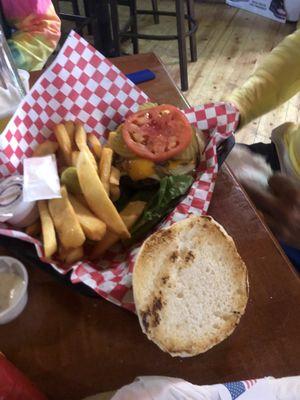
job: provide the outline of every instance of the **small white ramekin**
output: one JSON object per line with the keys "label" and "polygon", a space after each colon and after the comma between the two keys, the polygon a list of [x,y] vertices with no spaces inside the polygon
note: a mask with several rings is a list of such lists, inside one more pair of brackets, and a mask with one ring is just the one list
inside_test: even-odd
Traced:
{"label": "small white ramekin", "polygon": [[[18,298],[14,302],[11,306],[1,312],[0,313],[0,325],[6,324],[19,316],[25,307],[27,303],[28,296],[27,292],[28,284],[28,274],[26,269],[22,263],[18,260],[12,257],[6,256],[0,256],[0,266],[2,261],[3,261],[8,265],[7,270],[9,269],[21,277],[25,284],[23,286]],[[0,278],[1,280],[1,273]]]}

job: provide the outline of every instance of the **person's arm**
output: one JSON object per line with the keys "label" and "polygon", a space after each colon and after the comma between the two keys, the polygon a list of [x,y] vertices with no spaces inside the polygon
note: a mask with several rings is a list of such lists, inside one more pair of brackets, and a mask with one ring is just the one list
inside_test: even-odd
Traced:
{"label": "person's arm", "polygon": [[15,30],[8,42],[15,61],[18,68],[24,69],[30,71],[42,69],[48,58],[56,47],[60,37],[60,30],[61,22],[54,9],[52,1],[48,0],[2,0],[3,11],[8,22]]}
{"label": "person's arm", "polygon": [[243,181],[243,186],[255,205],[262,213],[267,224],[280,241],[281,240],[286,244],[298,249],[300,249],[300,186],[298,181],[290,177],[277,173],[269,179],[269,191],[267,191],[249,181]]}
{"label": "person's arm", "polygon": [[231,95],[228,100],[234,104],[239,110],[241,114],[240,127],[254,119],[270,111],[283,103],[300,91],[300,29],[288,36],[268,55],[244,84],[241,88],[235,90]]}

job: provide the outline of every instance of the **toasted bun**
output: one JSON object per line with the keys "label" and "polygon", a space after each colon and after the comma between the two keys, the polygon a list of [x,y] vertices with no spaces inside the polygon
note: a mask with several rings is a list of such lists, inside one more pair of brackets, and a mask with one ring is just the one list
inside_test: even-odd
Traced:
{"label": "toasted bun", "polygon": [[204,352],[224,340],[233,332],[245,310],[248,298],[248,282],[246,266],[237,252],[234,242],[221,226],[210,217],[204,216],[199,218],[194,216],[177,223],[168,228],[160,230],[149,237],[142,246],[139,253],[134,267],[133,278],[133,287],[135,303],[141,327],[144,333],[164,351],[174,356],[189,357]]}

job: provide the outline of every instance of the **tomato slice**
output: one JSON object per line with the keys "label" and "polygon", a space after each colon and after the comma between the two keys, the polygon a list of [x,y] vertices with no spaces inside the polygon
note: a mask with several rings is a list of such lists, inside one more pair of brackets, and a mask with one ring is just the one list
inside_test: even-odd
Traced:
{"label": "tomato slice", "polygon": [[185,115],[177,108],[171,105],[161,105],[151,108],[142,110],[132,114],[125,120],[122,131],[123,139],[130,150],[140,157],[150,160],[157,163],[165,161],[171,158],[184,150],[190,143],[192,139],[192,129]]}

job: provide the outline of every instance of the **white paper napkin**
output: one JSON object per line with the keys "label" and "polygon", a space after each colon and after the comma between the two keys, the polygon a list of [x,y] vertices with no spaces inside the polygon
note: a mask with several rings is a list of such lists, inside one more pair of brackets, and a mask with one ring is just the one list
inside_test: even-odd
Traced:
{"label": "white paper napkin", "polygon": [[25,158],[23,163],[24,169],[24,180],[23,195],[24,201],[28,202],[46,199],[61,198],[60,187],[60,183],[57,170],[56,158],[55,155],[47,155],[49,156],[39,157]]}
{"label": "white paper napkin", "polygon": [[147,377],[139,377],[132,383],[118,390],[111,400],[130,400],[134,399],[145,400],[237,400],[299,400],[300,396],[300,376],[277,379],[270,377],[262,379],[236,382],[207,386],[201,386],[195,385],[180,379],[165,377],[149,376]]}

